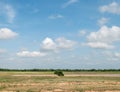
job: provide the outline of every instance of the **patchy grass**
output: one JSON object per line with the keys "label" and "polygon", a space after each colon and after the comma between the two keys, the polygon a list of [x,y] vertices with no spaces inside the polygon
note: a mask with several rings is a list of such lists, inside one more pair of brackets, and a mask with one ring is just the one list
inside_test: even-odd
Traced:
{"label": "patchy grass", "polygon": [[[64,72],[65,76],[59,77],[54,75],[53,72],[0,72],[0,92],[4,91],[7,92],[13,91],[14,92],[48,92],[46,91],[53,92],[120,92],[120,72],[105,72],[107,73],[101,72]],[[104,76],[104,74],[109,74],[106,76]],[[98,75],[102,75],[103,76],[98,76]],[[17,75],[19,76],[14,76]],[[93,75],[95,76],[90,76]],[[29,76],[26,76],[27,75]]]}

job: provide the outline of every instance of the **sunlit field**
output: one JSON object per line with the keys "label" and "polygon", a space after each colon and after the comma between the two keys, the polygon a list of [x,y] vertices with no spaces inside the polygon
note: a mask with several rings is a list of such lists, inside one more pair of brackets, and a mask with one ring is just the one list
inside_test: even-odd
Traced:
{"label": "sunlit field", "polygon": [[120,92],[120,72],[64,72],[64,75],[66,76],[62,76],[60,77],[53,74],[55,73],[51,72],[13,72],[9,71],[11,72],[0,72],[0,92]]}

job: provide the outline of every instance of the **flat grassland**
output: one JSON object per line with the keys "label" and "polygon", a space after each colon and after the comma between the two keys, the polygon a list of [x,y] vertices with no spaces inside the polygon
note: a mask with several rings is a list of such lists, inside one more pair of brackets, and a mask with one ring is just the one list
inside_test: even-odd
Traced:
{"label": "flat grassland", "polygon": [[120,92],[120,72],[64,72],[65,76],[61,77],[56,76],[53,72],[14,72],[7,72],[3,71],[5,72],[0,72],[0,92]]}

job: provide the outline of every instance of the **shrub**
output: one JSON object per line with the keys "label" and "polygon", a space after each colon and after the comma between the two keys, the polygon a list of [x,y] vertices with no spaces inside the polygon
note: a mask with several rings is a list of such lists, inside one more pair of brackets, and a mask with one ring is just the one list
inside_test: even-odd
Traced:
{"label": "shrub", "polygon": [[58,70],[57,70],[53,73],[59,76],[64,76],[63,72]]}

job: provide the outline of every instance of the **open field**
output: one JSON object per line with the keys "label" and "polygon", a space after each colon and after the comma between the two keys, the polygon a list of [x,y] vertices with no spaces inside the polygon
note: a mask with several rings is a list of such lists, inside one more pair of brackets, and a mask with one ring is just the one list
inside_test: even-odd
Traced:
{"label": "open field", "polygon": [[53,74],[53,72],[0,72],[0,92],[120,92],[120,72],[64,72],[65,76],[63,77],[59,77]]}

